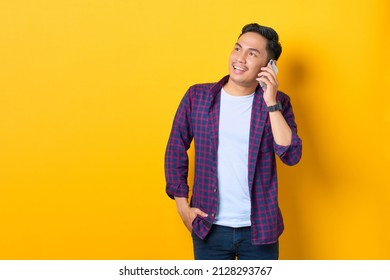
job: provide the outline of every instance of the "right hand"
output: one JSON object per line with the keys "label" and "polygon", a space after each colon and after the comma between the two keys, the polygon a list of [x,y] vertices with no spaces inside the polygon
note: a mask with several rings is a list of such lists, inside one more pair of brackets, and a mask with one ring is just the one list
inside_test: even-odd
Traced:
{"label": "right hand", "polygon": [[175,197],[176,205],[177,205],[177,209],[182,220],[185,225],[190,232],[192,232],[192,224],[194,220],[198,215],[204,218],[208,216],[208,214],[202,211],[198,208],[191,208],[188,204],[187,198],[177,197]]}

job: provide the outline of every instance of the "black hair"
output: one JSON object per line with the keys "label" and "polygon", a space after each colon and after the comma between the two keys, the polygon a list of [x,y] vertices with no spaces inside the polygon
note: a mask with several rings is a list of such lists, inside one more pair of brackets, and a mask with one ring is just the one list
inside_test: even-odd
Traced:
{"label": "black hair", "polygon": [[242,29],[242,32],[239,37],[248,32],[253,32],[257,33],[262,36],[268,40],[266,48],[267,52],[268,55],[270,59],[278,60],[280,56],[282,51],[282,47],[279,41],[279,37],[276,31],[270,27],[263,26],[256,23],[246,24]]}

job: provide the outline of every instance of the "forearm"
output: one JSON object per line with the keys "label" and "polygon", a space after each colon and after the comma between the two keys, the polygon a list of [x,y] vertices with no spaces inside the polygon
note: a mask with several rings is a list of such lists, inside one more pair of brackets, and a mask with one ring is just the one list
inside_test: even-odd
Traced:
{"label": "forearm", "polygon": [[288,146],[291,144],[292,136],[292,131],[285,119],[283,115],[280,111],[275,111],[269,113],[271,127],[275,143],[282,146]]}
{"label": "forearm", "polygon": [[179,213],[181,217],[190,207],[189,206],[187,197],[174,197],[176,204],[177,210]]}

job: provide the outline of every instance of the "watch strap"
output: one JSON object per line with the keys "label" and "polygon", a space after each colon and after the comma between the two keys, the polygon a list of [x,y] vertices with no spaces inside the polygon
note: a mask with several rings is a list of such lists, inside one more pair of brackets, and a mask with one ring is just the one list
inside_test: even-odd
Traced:
{"label": "watch strap", "polygon": [[267,109],[268,112],[281,111],[282,111],[282,105],[280,101],[278,101],[276,105],[268,106]]}

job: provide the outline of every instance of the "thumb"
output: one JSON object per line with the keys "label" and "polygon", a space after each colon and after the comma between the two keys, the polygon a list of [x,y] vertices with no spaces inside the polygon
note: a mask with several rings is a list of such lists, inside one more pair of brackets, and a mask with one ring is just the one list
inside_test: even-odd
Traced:
{"label": "thumb", "polygon": [[196,210],[195,208],[195,213],[200,216],[204,217],[204,218],[208,216],[208,214],[204,212],[197,208]]}

